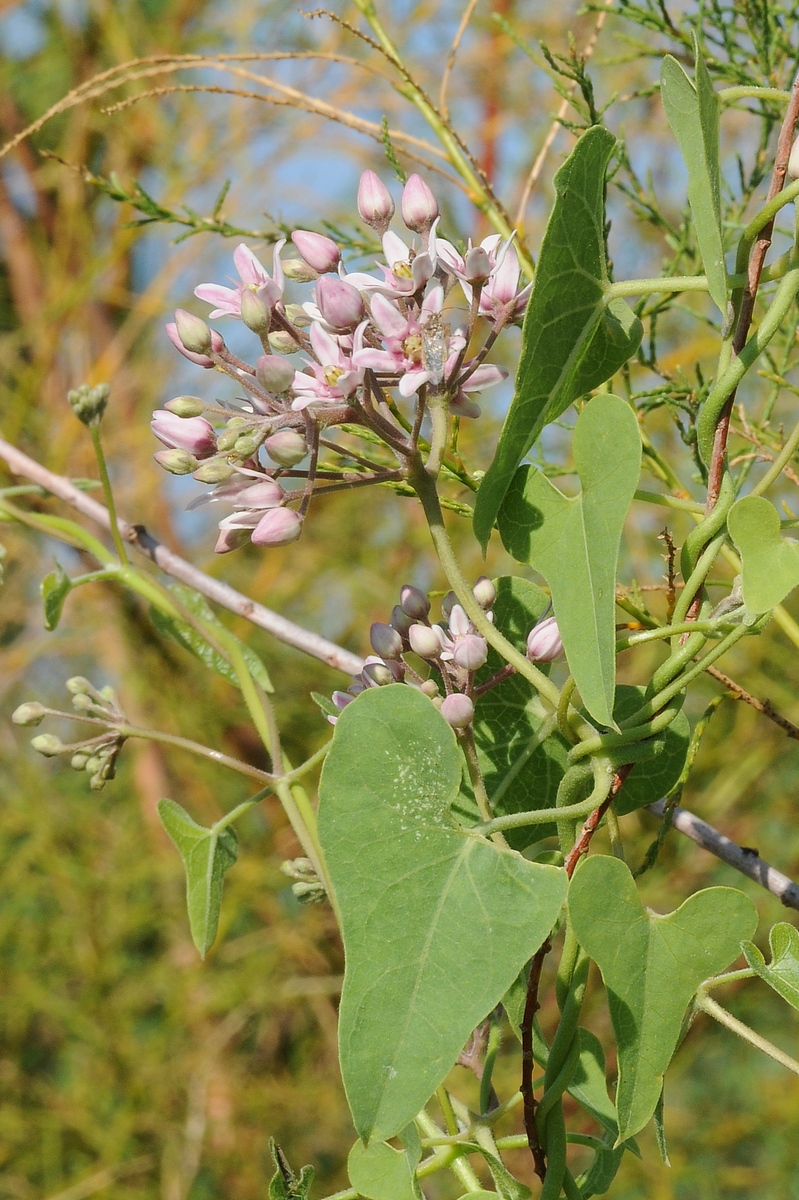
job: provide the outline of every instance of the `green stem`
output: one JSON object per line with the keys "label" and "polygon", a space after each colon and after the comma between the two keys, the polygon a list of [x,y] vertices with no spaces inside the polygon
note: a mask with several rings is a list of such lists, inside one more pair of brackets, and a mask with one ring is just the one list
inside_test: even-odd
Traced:
{"label": "green stem", "polygon": [[[468,1192],[477,1192],[483,1190],[482,1184],[470,1164],[462,1157],[457,1154],[457,1150],[454,1146],[452,1150],[443,1150],[438,1157],[441,1161],[439,1166],[434,1158],[427,1174],[447,1166],[451,1169]],[[431,1137],[441,1136],[442,1131],[426,1111],[422,1110],[416,1117],[416,1122],[424,1133]],[[420,1169],[416,1174],[422,1174]]]}
{"label": "green stem", "polygon": [[446,392],[442,393],[433,392],[428,397],[428,410],[430,414],[432,427],[431,431],[430,448],[426,463],[426,470],[432,479],[437,479],[441,469],[442,458],[446,449],[449,423],[448,419],[449,405],[449,396]]}
{"label": "green stem", "polygon": [[714,647],[697,663],[675,679],[672,683],[654,696],[629,718],[630,722],[643,720],[660,712],[669,701],[681,692],[713,663],[730,649],[749,632],[748,627],[743,625],[736,628]]}
{"label": "green stem", "polygon": [[724,984],[743,981],[757,977],[757,972],[749,968],[742,969],[721,974],[711,978],[703,982],[700,989],[703,993]]}
{"label": "green stem", "polygon": [[[570,752],[569,759],[573,764],[588,756],[600,752],[606,753],[647,739],[654,736],[670,725],[678,714],[679,706],[665,708],[661,707],[650,720],[625,727],[622,732],[598,735],[581,743]],[[640,715],[636,713],[636,718]]]}
{"label": "green stem", "polygon": [[484,825],[475,827],[473,832],[489,838],[493,832],[564,820],[576,820],[587,817],[598,806],[593,795],[582,802],[556,807],[533,810],[497,817]]}
{"label": "green stem", "polygon": [[795,1074],[799,1076],[799,1063],[766,1039],[762,1037],[749,1027],[735,1018],[701,990],[695,998],[695,1007],[706,1013],[736,1034]]}
{"label": "green stem", "polygon": [[[490,800],[488,796],[482,772],[480,766],[472,728],[463,730],[459,740],[465,757],[475,800],[481,820],[487,825],[491,822],[493,814]],[[495,831],[492,837],[497,843],[507,847],[506,841],[499,832]]]}
{"label": "green stem", "polygon": [[696,632],[709,633],[715,632],[725,624],[725,619],[719,620],[699,620],[691,622],[685,621],[675,624],[634,634],[629,637],[618,639],[616,643],[617,652],[623,650],[646,643],[667,638],[684,633],[692,633]]}
{"label": "green stem", "polygon": [[263,789],[254,796],[242,802],[216,822],[211,828],[212,832],[218,834],[227,828],[258,803],[272,793],[273,790],[271,786]]}
{"label": "green stem", "polygon": [[786,103],[791,99],[791,93],[780,89],[750,85],[741,85],[719,89],[716,93],[717,98],[721,104],[730,104],[740,99],[748,98],[769,100],[773,100]]}
{"label": "green stem", "polygon": [[634,492],[634,499],[645,502],[659,505],[704,516],[705,510],[703,505],[697,502],[639,489]]}
{"label": "green stem", "polygon": [[31,513],[12,504],[0,496],[0,511],[15,520],[48,536],[52,536],[70,545],[87,550],[91,554],[102,564],[104,569],[113,570],[117,565],[116,560],[104,544],[78,524],[68,519],[46,514]]}
{"label": "green stem", "polygon": [[110,531],[119,560],[122,565],[128,565],[128,554],[119,530],[114,497],[100,436],[99,424],[92,424],[88,426],[97,462],[104,495],[110,518]]}
{"label": "green stem", "polygon": [[783,448],[763,477],[755,485],[751,490],[751,495],[758,496],[763,494],[779,476],[784,468],[789,464],[799,444],[799,422],[797,422]]}
{"label": "green stem", "polygon": [[207,759],[219,765],[264,782],[272,782],[274,776],[259,769],[205,745],[180,736],[125,724],[109,726],[126,738],[134,738],[156,742],[184,750]]}

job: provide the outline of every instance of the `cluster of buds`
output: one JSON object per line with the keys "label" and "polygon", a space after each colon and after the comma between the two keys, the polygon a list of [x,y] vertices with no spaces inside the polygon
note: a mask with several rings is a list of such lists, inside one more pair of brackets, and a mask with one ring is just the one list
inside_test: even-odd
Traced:
{"label": "cluster of buds", "polygon": [[[464,730],[474,722],[476,698],[515,672],[513,667],[507,666],[475,688],[475,675],[487,662],[488,648],[485,637],[477,631],[453,592],[446,593],[441,602],[442,621],[433,625],[430,620],[431,602],[429,596],[415,587],[404,585],[400,593],[400,603],[394,606],[389,623],[374,623],[369,631],[373,654],[367,656],[363,668],[346,691],[334,691],[327,719],[335,726],[340,712],[366,689],[401,682],[417,688],[427,695],[454,730]],[[546,616],[534,626],[526,639],[526,653],[531,662],[550,663],[563,657],[563,647],[555,616]],[[473,587],[473,594],[489,621],[493,621],[492,607],[496,598],[496,588],[490,579],[482,576]],[[425,676],[419,669],[418,659],[422,659],[432,670]]]}
{"label": "cluster of buds", "polygon": [[64,712],[47,707],[36,701],[22,704],[12,713],[12,722],[23,727],[38,726],[46,716],[85,720],[107,727],[99,735],[66,745],[54,734],[39,734],[32,739],[31,745],[39,753],[48,758],[69,755],[71,768],[88,773],[91,790],[100,791],[115,775],[117,758],[126,738],[114,727],[126,719],[112,687],[96,688],[81,675],[66,680],[66,687],[71,696],[73,712]]}
{"label": "cluster of buds", "polygon": [[326,891],[317,874],[310,859],[302,857],[292,860],[287,860],[282,863],[280,869],[283,874],[294,881],[291,890],[295,897],[303,904],[320,903],[326,899]]}
{"label": "cluster of buds", "polygon": [[[274,246],[271,274],[245,244],[238,247],[233,256],[239,278],[232,287],[209,284],[198,285],[194,295],[213,307],[209,317],[239,319],[260,341],[259,357],[250,365],[229,350],[221,334],[196,315],[180,309],[166,331],[174,346],[192,363],[231,376],[247,395],[230,403],[209,404],[193,396],[179,396],[153,415],[152,430],[165,447],[155,457],[165,469],[215,486],[208,499],[229,503],[234,511],[221,521],[216,550],[223,553],[249,540],[264,547],[285,544],[298,538],[312,495],[328,490],[401,480],[418,445],[423,418],[432,401],[460,418],[480,416],[472,395],[505,379],[507,372],[484,361],[500,330],[521,318],[530,292],[522,283],[514,242],[491,236],[461,255],[454,245],[438,236],[439,205],[428,185],[416,174],[407,179],[399,213],[412,238],[389,229],[395,210],[388,188],[369,170],[360,178],[358,214],[380,237],[383,258],[375,273],[346,270],[339,246],[326,235],[300,229],[291,235],[297,257],[283,260],[284,238]],[[329,442],[325,435],[333,426],[362,427],[370,445],[382,442],[376,461]],[[310,298],[301,303],[288,303],[288,283],[313,284]],[[453,295],[459,297],[461,321],[453,326]],[[473,352],[480,320],[484,334],[482,348]],[[402,419],[400,405],[411,404],[415,411]]]}

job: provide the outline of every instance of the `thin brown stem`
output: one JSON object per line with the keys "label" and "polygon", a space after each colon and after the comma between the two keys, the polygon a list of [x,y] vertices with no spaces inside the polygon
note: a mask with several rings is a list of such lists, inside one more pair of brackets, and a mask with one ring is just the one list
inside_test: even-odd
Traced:
{"label": "thin brown stem", "polygon": [[735,699],[743,701],[765,716],[782,729],[791,738],[799,741],[799,727],[775,710],[768,699],[760,701],[734,680],[715,667],[711,666],[706,670],[708,674],[715,678],[727,688]]}
{"label": "thin brown stem", "polygon": [[529,1148],[533,1158],[535,1171],[543,1184],[546,1177],[546,1157],[538,1135],[536,1116],[537,1101],[535,1096],[533,1080],[534,1065],[533,1038],[533,1024],[535,1016],[540,1007],[538,996],[542,969],[544,961],[551,948],[551,941],[547,938],[532,960],[528,981],[526,1001],[521,1025],[522,1043],[522,1072],[521,1091],[523,1099],[524,1124]]}
{"label": "thin brown stem", "polygon": [[566,858],[564,865],[568,878],[572,877],[580,858],[587,852],[592,838],[603,816],[620,791],[634,764],[621,765],[615,774],[608,794],[604,801],[589,815],[584,824],[580,835]]}

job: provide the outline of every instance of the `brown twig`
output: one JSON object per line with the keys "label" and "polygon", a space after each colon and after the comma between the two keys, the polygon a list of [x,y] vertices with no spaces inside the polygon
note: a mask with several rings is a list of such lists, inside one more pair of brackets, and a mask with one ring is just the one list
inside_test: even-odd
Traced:
{"label": "brown twig", "polygon": [[666,578],[667,582],[666,591],[666,623],[670,625],[676,602],[676,572],[675,568],[676,556],[676,548],[670,531],[667,527],[662,530],[659,536],[666,546],[666,557],[667,567]]}
{"label": "brown twig", "polygon": [[707,673],[719,681],[727,688],[735,699],[743,701],[765,716],[782,729],[791,738],[799,741],[799,727],[776,711],[768,699],[760,701],[734,680],[715,667],[711,666],[707,668]]}
{"label": "brown twig", "polygon": [[580,835],[565,861],[564,866],[569,880],[572,877],[580,858],[587,852],[592,838],[602,818],[620,791],[634,764],[630,763],[620,766],[615,773],[607,798],[589,815],[584,824]]}
{"label": "brown twig", "polygon": [[535,1116],[537,1104],[533,1081],[534,1064],[533,1043],[533,1023],[535,1015],[539,1008],[538,994],[543,963],[551,948],[551,943],[547,937],[532,960],[528,983],[525,1007],[521,1025],[522,1045],[522,1071],[521,1090],[523,1098],[524,1123],[529,1148],[533,1157],[535,1172],[543,1183],[546,1176],[546,1157],[539,1138]]}

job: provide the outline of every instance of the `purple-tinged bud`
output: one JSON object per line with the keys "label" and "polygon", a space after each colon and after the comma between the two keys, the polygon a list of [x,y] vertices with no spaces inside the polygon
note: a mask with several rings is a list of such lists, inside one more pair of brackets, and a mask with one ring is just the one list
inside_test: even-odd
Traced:
{"label": "purple-tinged bud", "polygon": [[397,659],[401,656],[403,648],[403,640],[401,636],[391,625],[380,622],[371,624],[370,635],[370,643],[376,654],[385,659]]}
{"label": "purple-tinged bud", "polygon": [[412,624],[408,632],[408,639],[412,650],[422,658],[436,658],[442,652],[441,630],[437,627],[431,627],[421,624]]}
{"label": "purple-tinged bud", "polygon": [[394,214],[395,208],[393,200],[387,188],[376,174],[370,170],[365,170],[361,176],[357,196],[357,205],[359,214],[364,222],[376,230],[380,236],[384,234]]}
{"label": "purple-tinged bud", "polygon": [[210,328],[201,318],[183,309],[176,309],[175,314],[175,323],[179,339],[184,349],[194,354],[201,355],[208,355],[212,349],[212,337]]}
{"label": "purple-tinged bud", "polygon": [[203,463],[194,473],[194,478],[201,483],[216,484],[227,482],[235,473],[234,467],[219,458]]}
{"label": "purple-tinged bud", "polygon": [[453,658],[457,665],[469,671],[476,671],[486,663],[488,650],[486,640],[478,634],[467,634],[457,640],[453,650]]}
{"label": "purple-tinged bud", "polygon": [[17,707],[11,715],[11,719],[14,724],[21,726],[35,726],[39,725],[46,715],[46,711],[43,705],[38,702],[27,702]]}
{"label": "purple-tinged bud", "polygon": [[170,400],[164,405],[164,409],[181,418],[191,418],[199,416],[205,411],[206,405],[200,398],[186,395],[183,395]]}
{"label": "purple-tinged bud", "polygon": [[413,622],[412,618],[408,616],[400,605],[395,605],[392,610],[390,622],[392,626],[402,637],[407,639],[408,632]]}
{"label": "purple-tinged bud", "polygon": [[303,259],[312,269],[320,274],[324,274],[335,270],[340,260],[341,256],[339,248],[331,238],[311,231],[298,230],[291,234],[291,239]]}
{"label": "purple-tinged bud", "polygon": [[343,280],[332,277],[322,277],[316,285],[315,294],[316,303],[325,322],[333,329],[339,331],[351,330],[357,325],[364,315],[363,299],[359,291],[352,285]]}
{"label": "purple-tinged bud", "polygon": [[527,637],[526,655],[533,662],[551,662],[563,657],[563,646],[555,616],[550,616],[538,622]]}
{"label": "purple-tinged bud", "polygon": [[234,509],[245,510],[249,509],[254,510],[277,508],[285,498],[283,490],[278,483],[271,479],[264,479],[243,488],[232,499]]}
{"label": "purple-tinged bud", "polygon": [[468,250],[465,261],[465,278],[468,283],[475,285],[486,283],[490,276],[491,266],[488,254],[481,245]]}
{"label": "purple-tinged bud", "polygon": [[429,186],[419,175],[414,173],[408,179],[403,190],[401,202],[401,212],[402,218],[407,227],[413,231],[422,234],[428,233],[433,223],[439,215],[439,207],[435,197]]}
{"label": "purple-tinged bud", "polygon": [[457,597],[453,591],[449,591],[441,600],[441,611],[443,616],[446,621],[449,621],[452,609],[458,604]]}
{"label": "purple-tinged bud", "polygon": [[331,699],[333,704],[340,710],[343,710],[347,705],[353,701],[354,697],[346,692],[338,690],[333,692]]}
{"label": "purple-tinged bud", "polygon": [[476,600],[483,610],[489,610],[496,600],[496,589],[492,581],[487,577],[481,576],[475,584],[472,590]]}
{"label": "purple-tinged bud", "polygon": [[365,665],[362,672],[362,677],[368,686],[385,686],[396,682],[395,676],[388,664],[372,662]]}
{"label": "purple-tinged bud", "polygon": [[281,467],[288,468],[295,466],[305,458],[308,452],[307,444],[302,434],[295,430],[285,429],[274,434],[264,440],[264,448],[272,461]]}
{"label": "purple-tinged bud", "polygon": [[298,344],[292,336],[286,330],[277,330],[268,334],[268,340],[270,348],[278,355],[282,355],[296,352],[299,348]]}
{"label": "purple-tinged bud", "polygon": [[795,179],[799,177],[799,137],[797,137],[792,147],[787,168],[787,172],[790,177]]}
{"label": "purple-tinged bud", "polygon": [[214,429],[208,421],[200,417],[182,418],[165,410],[156,410],[151,421],[152,432],[167,447],[185,450],[199,459],[207,458],[217,452],[217,441]]}
{"label": "purple-tinged bud", "polygon": [[251,536],[252,543],[259,546],[275,547],[288,544],[298,539],[302,529],[302,517],[292,509],[283,507],[272,509],[266,512],[255,527]]}
{"label": "purple-tinged bud", "polygon": [[263,355],[256,361],[256,380],[265,391],[275,394],[282,394],[289,389],[294,379],[295,367],[286,359],[278,355]]}
{"label": "purple-tinged bud", "polygon": [[282,264],[284,276],[289,280],[299,283],[306,283],[315,281],[318,277],[318,273],[309,266],[301,258],[283,259]]}
{"label": "purple-tinged bud", "polygon": [[400,592],[400,603],[403,610],[407,615],[418,620],[425,620],[430,610],[430,600],[425,593],[411,585],[402,585]]}
{"label": "purple-tinged bud", "polygon": [[54,757],[61,753],[63,749],[63,744],[58,736],[51,734],[43,734],[35,736],[31,741],[31,745],[34,750],[46,757]]}
{"label": "purple-tinged bud", "polygon": [[462,729],[467,727],[472,723],[474,716],[474,704],[468,696],[460,693],[453,693],[444,699],[439,710],[449,725],[455,729]]}
{"label": "purple-tinged bud", "polygon": [[254,288],[244,288],[241,295],[241,317],[244,324],[253,332],[262,337],[268,334],[271,324],[271,309]]}
{"label": "purple-tinged bud", "polygon": [[198,459],[187,451],[176,448],[155,452],[154,457],[155,461],[164,469],[173,475],[187,475],[195,471],[199,465]]}

